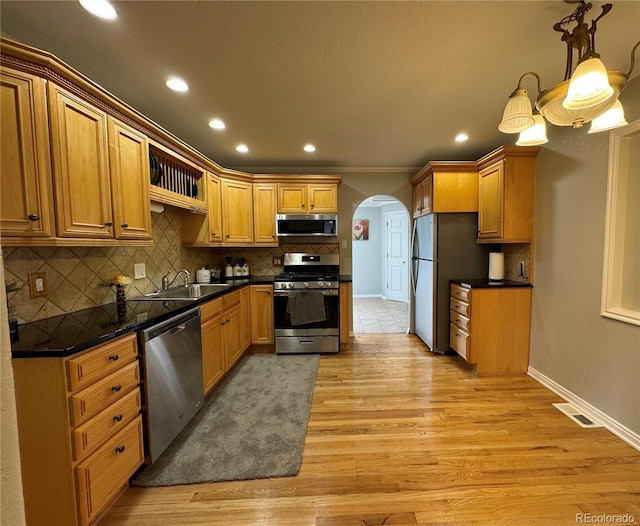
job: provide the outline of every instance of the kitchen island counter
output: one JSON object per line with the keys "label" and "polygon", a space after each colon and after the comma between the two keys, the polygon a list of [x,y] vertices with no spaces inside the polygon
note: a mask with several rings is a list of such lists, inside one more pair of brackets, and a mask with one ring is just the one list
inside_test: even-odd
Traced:
{"label": "kitchen island counter", "polygon": [[510,280],[504,280],[498,281],[486,279],[452,279],[450,282],[466,288],[509,288],[532,287],[533,285],[527,282],[522,282]]}

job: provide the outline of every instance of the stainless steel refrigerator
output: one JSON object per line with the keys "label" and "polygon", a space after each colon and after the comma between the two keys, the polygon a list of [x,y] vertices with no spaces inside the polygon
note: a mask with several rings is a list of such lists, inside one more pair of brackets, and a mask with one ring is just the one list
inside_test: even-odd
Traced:
{"label": "stainless steel refrigerator", "polygon": [[414,311],[414,324],[415,332],[433,353],[443,354],[449,350],[449,280],[454,279],[488,278],[488,268],[489,252],[497,250],[495,245],[480,245],[476,244],[477,232],[477,213],[443,213],[426,215],[414,220],[412,239],[412,285],[415,298]]}

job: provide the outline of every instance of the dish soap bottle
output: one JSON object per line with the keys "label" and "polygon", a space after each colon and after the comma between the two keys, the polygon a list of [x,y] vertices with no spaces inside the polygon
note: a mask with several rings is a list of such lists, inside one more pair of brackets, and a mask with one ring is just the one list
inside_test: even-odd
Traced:
{"label": "dish soap bottle", "polygon": [[231,264],[232,259],[231,257],[227,257],[225,258],[227,265],[226,263],[225,273],[225,277],[229,278],[234,276],[234,270]]}

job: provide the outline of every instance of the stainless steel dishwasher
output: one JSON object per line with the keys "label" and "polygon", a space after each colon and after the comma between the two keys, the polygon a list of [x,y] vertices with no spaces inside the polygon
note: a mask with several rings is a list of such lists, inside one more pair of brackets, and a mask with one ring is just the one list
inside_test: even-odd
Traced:
{"label": "stainless steel dishwasher", "polygon": [[149,461],[153,463],[171,443],[202,406],[204,397],[203,387],[200,321],[200,309],[196,308],[140,332],[144,373],[144,382],[146,397],[146,423]]}

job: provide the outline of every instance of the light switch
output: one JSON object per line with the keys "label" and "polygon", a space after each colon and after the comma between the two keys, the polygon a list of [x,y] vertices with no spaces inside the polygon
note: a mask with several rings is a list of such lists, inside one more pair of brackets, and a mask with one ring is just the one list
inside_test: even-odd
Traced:
{"label": "light switch", "polygon": [[145,263],[137,263],[135,264],[134,265],[134,279],[141,279],[146,277],[146,267]]}
{"label": "light switch", "polygon": [[347,242],[344,238],[341,242],[341,248],[347,248]]}

